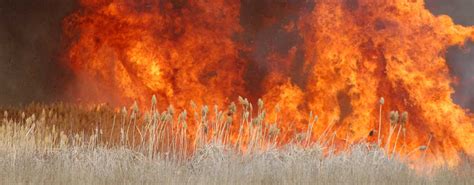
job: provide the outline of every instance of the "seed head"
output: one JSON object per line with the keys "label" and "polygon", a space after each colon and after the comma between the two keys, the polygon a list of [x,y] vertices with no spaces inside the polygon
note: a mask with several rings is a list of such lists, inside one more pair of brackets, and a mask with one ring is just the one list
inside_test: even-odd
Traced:
{"label": "seed head", "polygon": [[197,107],[196,103],[192,100],[191,99],[190,104],[193,109],[197,109]]}
{"label": "seed head", "polygon": [[247,101],[249,100],[245,98],[245,99],[239,96],[239,100],[240,104],[241,104],[246,108],[248,108],[250,105],[249,101]]}
{"label": "seed head", "polygon": [[145,122],[147,122],[151,121],[152,117],[150,114],[151,113],[146,113],[144,119]]}
{"label": "seed head", "polygon": [[404,111],[406,112],[403,112],[401,116],[400,122],[404,127],[408,121],[408,112]]}
{"label": "seed head", "polygon": [[138,113],[139,110],[138,105],[136,101],[134,101],[134,103],[132,107],[132,110],[136,113]]}
{"label": "seed head", "polygon": [[382,96],[379,101],[380,105],[383,105],[385,102],[384,98]]}
{"label": "seed head", "polygon": [[399,115],[398,111],[391,111],[390,114],[390,124],[393,126],[398,123],[399,119]]}
{"label": "seed head", "polygon": [[265,119],[266,115],[266,111],[262,111],[259,116],[262,121]]}
{"label": "seed head", "polygon": [[237,110],[236,104],[233,102],[229,105],[229,112],[231,115],[235,113]]}
{"label": "seed head", "polygon": [[209,110],[208,106],[206,105],[205,104],[202,108],[202,115],[205,116],[206,116]]}
{"label": "seed head", "polygon": [[180,113],[179,117],[179,121],[181,122],[185,122],[187,116],[187,112],[185,109],[184,111]]}
{"label": "seed head", "polygon": [[208,129],[209,129],[207,124],[205,122],[202,127],[204,134],[207,134],[208,133]]}
{"label": "seed head", "polygon": [[262,110],[264,106],[264,103],[262,99],[258,99],[258,106],[259,110]]}
{"label": "seed head", "polygon": [[244,101],[243,97],[239,96],[238,99],[239,103],[243,105],[245,104],[245,99]]}
{"label": "seed head", "polygon": [[168,113],[166,116],[166,121],[172,121],[173,118],[171,114]]}
{"label": "seed head", "polygon": [[320,118],[316,115],[314,118],[314,122],[317,122],[319,119]]}
{"label": "seed head", "polygon": [[260,122],[259,118],[258,117],[254,119],[252,119],[252,125],[254,126],[258,126]]}
{"label": "seed head", "polygon": [[159,119],[160,117],[160,113],[158,111],[154,111],[153,114],[153,121],[155,121]]}
{"label": "seed head", "polygon": [[217,114],[219,111],[218,105],[215,104],[214,107],[214,112]]}
{"label": "seed head", "polygon": [[172,116],[173,114],[174,116],[175,111],[173,105],[170,105],[168,108],[167,112]]}
{"label": "seed head", "polygon": [[157,102],[157,99],[155,95],[153,95],[152,98],[152,106],[156,106]]}
{"label": "seed head", "polygon": [[243,115],[244,119],[248,119],[249,117],[249,112],[247,111],[243,113],[245,114]]}
{"label": "seed head", "polygon": [[280,104],[277,104],[275,107],[275,112],[278,113],[281,111]]}
{"label": "seed head", "polygon": [[304,133],[298,133],[296,136],[296,140],[299,142],[303,141],[306,137],[306,134]]}
{"label": "seed head", "polygon": [[271,126],[270,124],[269,131],[269,135],[270,137],[274,137],[278,135],[280,133],[280,129],[278,128],[276,124],[272,124]]}
{"label": "seed head", "polygon": [[160,120],[163,122],[166,121],[167,117],[167,115],[168,115],[166,111],[165,111],[163,112],[162,112]]}
{"label": "seed head", "polygon": [[226,126],[230,126],[231,125],[233,121],[232,117],[228,116],[230,117],[227,117],[226,122]]}

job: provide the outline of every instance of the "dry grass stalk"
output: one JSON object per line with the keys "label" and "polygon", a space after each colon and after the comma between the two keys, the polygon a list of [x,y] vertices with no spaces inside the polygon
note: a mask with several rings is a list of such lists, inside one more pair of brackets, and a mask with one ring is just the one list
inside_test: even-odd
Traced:
{"label": "dry grass stalk", "polygon": [[[307,130],[303,130],[294,136],[293,143],[284,143],[279,140],[281,132],[278,119],[268,122],[263,99],[258,101],[258,113],[255,117],[251,117],[252,105],[247,99],[238,98],[242,108],[238,110],[236,104],[231,104],[224,112],[215,106],[213,112],[206,106],[202,106],[199,111],[196,104],[191,102],[194,116],[189,116],[187,111],[176,114],[175,109],[171,106],[161,113],[157,109],[154,98],[152,98],[151,110],[140,112],[134,106],[129,110],[124,108],[118,112],[104,108],[97,108],[85,111],[81,108],[58,105],[55,109],[37,105],[33,106],[32,111],[26,109],[17,111],[19,113],[4,111],[0,132],[0,137],[9,138],[0,141],[1,146],[22,148],[33,151],[49,153],[65,149],[84,148],[91,150],[103,149],[108,150],[132,151],[137,158],[149,160],[163,160],[176,165],[182,165],[194,160],[197,156],[206,155],[213,156],[212,151],[221,149],[247,159],[274,152],[279,153],[284,147],[292,147],[292,152],[307,151],[314,147],[319,147],[336,157],[333,153],[337,129],[333,129],[336,120],[331,121],[318,137],[317,142],[312,143],[314,125],[318,122],[318,117],[310,114]],[[408,119],[408,113],[403,113],[400,118],[396,112],[392,112],[390,118],[390,131],[385,150],[387,154],[391,148],[393,153],[397,152],[397,145],[401,131],[405,130]],[[381,165],[386,163],[378,163],[382,159],[389,159],[379,155],[385,152],[374,147],[366,147],[368,151],[362,155],[363,160],[368,158],[371,163]],[[95,124],[93,129],[81,129],[81,124],[97,123],[97,119],[101,123],[112,123],[110,128],[105,124]],[[423,153],[424,157],[431,143],[431,135],[427,145],[418,148],[412,153]],[[192,121],[196,122],[190,126],[198,131],[194,137],[189,137],[188,123]],[[392,134],[398,129],[393,147],[391,142]],[[217,154],[215,160],[223,160],[223,154]],[[348,152],[354,145],[346,143]],[[69,128],[78,130],[69,132]],[[91,116],[85,120],[84,116]],[[71,123],[76,128],[72,128]],[[204,156],[201,160],[206,160]]]}

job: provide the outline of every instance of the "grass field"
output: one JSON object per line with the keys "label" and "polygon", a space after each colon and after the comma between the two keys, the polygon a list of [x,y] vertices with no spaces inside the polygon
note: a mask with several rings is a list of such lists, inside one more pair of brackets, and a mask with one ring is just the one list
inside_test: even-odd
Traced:
{"label": "grass field", "polygon": [[[279,131],[276,127],[259,127],[258,120],[243,121],[242,125],[249,124],[248,128],[238,130],[237,135],[231,135],[226,127],[226,119],[208,115],[209,110],[205,106],[194,118],[186,113],[176,113],[172,107],[161,113],[153,113],[154,107],[147,112],[139,113],[138,107],[134,106],[129,110],[115,111],[106,107],[87,108],[62,104],[52,105],[32,105],[24,107],[5,107],[0,122],[0,174],[1,184],[451,184],[474,184],[474,175],[473,162],[468,159],[456,169],[436,168],[438,169],[414,170],[405,163],[403,156],[389,156],[379,147],[366,143],[348,146],[346,150],[335,153],[327,143],[311,143],[301,137],[284,144],[277,143]],[[186,120],[200,120],[197,127],[191,129]],[[188,137],[189,129],[196,130],[194,137]],[[231,105],[229,111],[237,112]]]}

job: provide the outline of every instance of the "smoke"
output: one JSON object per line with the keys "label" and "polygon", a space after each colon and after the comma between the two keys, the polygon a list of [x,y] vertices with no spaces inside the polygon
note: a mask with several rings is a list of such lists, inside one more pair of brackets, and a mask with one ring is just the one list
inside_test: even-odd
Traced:
{"label": "smoke", "polygon": [[243,52],[242,56],[249,62],[246,75],[247,88],[254,97],[259,97],[263,95],[260,91],[266,88],[254,88],[261,87],[268,76],[272,73],[278,73],[290,77],[293,83],[297,85],[301,88],[304,88],[306,77],[303,71],[304,55],[304,49],[301,44],[304,42],[300,36],[296,25],[301,15],[312,10],[314,5],[311,1],[295,0],[241,0],[240,22],[245,32],[240,35],[241,41],[246,47],[251,47],[248,51]]}
{"label": "smoke", "polygon": [[58,61],[61,50],[61,22],[64,16],[70,13],[74,6],[74,0],[1,0],[0,5],[0,105],[8,105],[34,102],[43,102],[55,100],[60,95],[61,91],[60,86],[65,84],[68,78],[67,71],[60,66]]}
{"label": "smoke", "polygon": [[472,25],[474,25],[474,11],[472,11],[474,7],[474,1],[472,0],[451,0],[447,1],[441,0],[426,0],[426,5],[429,10],[431,10],[432,13],[436,15],[445,14],[443,15],[448,15],[453,19],[455,23],[467,26]]}
{"label": "smoke", "polygon": [[[455,91],[453,98],[456,103],[469,110],[474,111],[474,43],[470,42],[463,47],[453,47],[448,49],[447,54],[447,60],[450,70],[452,76],[457,79],[455,84],[453,84]],[[426,3],[427,8],[431,10],[436,16],[441,14],[448,15],[453,19],[455,23],[467,26],[473,26],[474,24],[474,2],[473,0],[452,0],[448,1],[434,0],[427,0]]]}

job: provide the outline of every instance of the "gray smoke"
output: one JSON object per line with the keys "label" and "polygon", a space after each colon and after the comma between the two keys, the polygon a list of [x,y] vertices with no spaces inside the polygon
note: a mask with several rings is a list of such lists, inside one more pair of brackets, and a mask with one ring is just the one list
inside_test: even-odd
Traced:
{"label": "gray smoke", "polygon": [[438,15],[442,14],[447,15],[448,15],[453,19],[455,23],[468,26],[470,25],[474,25],[474,0],[425,0],[426,4],[426,6],[433,14]]}
{"label": "gray smoke", "polygon": [[[474,42],[469,42],[463,47],[453,47],[447,50],[447,61],[452,75],[458,78],[458,83],[453,85],[455,92],[453,98],[455,102],[463,107],[474,111]],[[435,0],[426,0],[426,6],[436,15],[444,14],[449,16],[453,19],[455,23],[466,26],[470,26],[474,25],[474,0],[451,0],[447,1]]]}
{"label": "gray smoke", "polygon": [[0,0],[0,105],[27,103],[34,101],[38,101],[43,102],[52,100],[60,94],[61,86],[68,78],[67,72],[59,64],[59,55],[61,47],[61,21],[65,15],[69,14],[75,4],[73,0]]}

